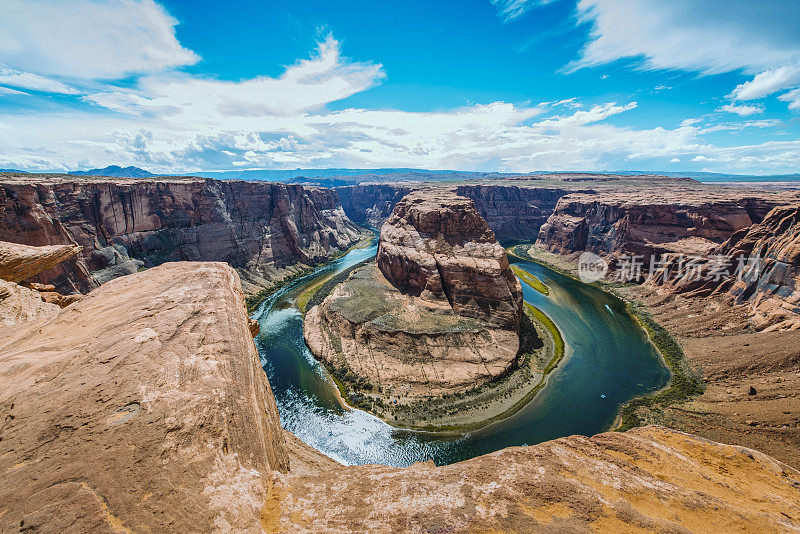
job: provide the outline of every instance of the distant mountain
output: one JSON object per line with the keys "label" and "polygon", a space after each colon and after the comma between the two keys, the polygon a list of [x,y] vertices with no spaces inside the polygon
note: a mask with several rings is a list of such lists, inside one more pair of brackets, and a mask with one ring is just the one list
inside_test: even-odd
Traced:
{"label": "distant mountain", "polygon": [[772,175],[747,175],[720,173],[713,172],[677,171],[603,171],[604,173],[624,175],[640,175],[651,174],[671,177],[690,178],[703,182],[789,182],[800,181],[800,173]]}
{"label": "distant mountain", "polygon": [[346,179],[348,177],[360,177],[356,181],[377,180],[382,176],[394,178],[401,176],[407,180],[448,180],[478,178],[489,178],[521,174],[519,173],[476,172],[448,170],[433,170],[405,168],[358,169],[346,168],[314,169],[298,169],[291,170],[272,170],[268,169],[232,171],[202,171],[189,173],[190,175],[218,179],[259,180],[301,183],[312,183],[311,179],[328,178]]}
{"label": "distant mountain", "polygon": [[0,169],[0,172],[16,173],[20,173],[27,174],[27,171],[24,171],[16,169]]}
{"label": "distant mountain", "polygon": [[142,178],[155,177],[156,175],[138,167],[130,166],[125,168],[115,165],[111,165],[106,167],[98,169],[94,169],[83,171],[72,171],[67,174],[79,176],[103,176],[129,178]]}

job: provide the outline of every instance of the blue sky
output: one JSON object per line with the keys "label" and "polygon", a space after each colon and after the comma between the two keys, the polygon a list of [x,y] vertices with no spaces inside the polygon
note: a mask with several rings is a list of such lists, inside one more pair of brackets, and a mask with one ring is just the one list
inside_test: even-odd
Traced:
{"label": "blue sky", "polygon": [[793,0],[493,0],[365,2],[233,2],[166,0],[3,0],[0,4],[0,167],[30,170],[85,169],[109,164],[136,165],[155,172],[298,167],[405,167],[513,171],[558,170],[662,170],[770,174],[800,172],[800,2]]}

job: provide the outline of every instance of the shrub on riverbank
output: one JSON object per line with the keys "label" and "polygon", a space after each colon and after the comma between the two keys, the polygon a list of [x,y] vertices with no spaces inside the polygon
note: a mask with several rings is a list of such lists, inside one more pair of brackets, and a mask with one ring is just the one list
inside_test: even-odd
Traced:
{"label": "shrub on riverbank", "polygon": [[641,307],[627,302],[626,306],[629,313],[637,319],[663,357],[672,374],[672,378],[669,387],[655,394],[634,398],[623,406],[620,411],[621,422],[618,431],[625,431],[641,425],[641,420],[636,412],[641,407],[650,407],[667,405],[685,401],[691,397],[703,393],[704,386],[701,380],[687,367],[683,351],[678,343],[666,329],[655,321],[650,314]]}

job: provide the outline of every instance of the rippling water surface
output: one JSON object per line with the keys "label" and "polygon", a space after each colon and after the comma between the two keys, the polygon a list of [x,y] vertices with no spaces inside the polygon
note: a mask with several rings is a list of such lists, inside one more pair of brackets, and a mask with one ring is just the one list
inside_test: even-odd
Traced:
{"label": "rippling water surface", "polygon": [[457,438],[444,438],[423,433],[397,430],[367,412],[343,410],[337,403],[336,392],[323,367],[314,360],[304,343],[302,333],[302,316],[292,303],[300,287],[322,274],[341,271],[375,254],[376,246],[375,242],[368,248],[355,250],[317,272],[282,289],[263,303],[254,315],[262,327],[257,343],[263,366],[268,376],[284,427],[324,453],[345,464],[378,463],[399,466],[432,459],[439,465],[459,461],[514,445],[529,445],[571,434],[591,435],[605,430],[613,421],[620,405],[634,396],[664,387],[670,374],[660,363],[654,348],[624,309],[624,304],[613,296],[535,263],[511,259],[517,265],[541,279],[550,289],[550,296],[543,296],[523,283],[524,299],[547,313],[560,329],[566,342],[566,357],[549,376],[547,384],[531,402],[510,418]]}

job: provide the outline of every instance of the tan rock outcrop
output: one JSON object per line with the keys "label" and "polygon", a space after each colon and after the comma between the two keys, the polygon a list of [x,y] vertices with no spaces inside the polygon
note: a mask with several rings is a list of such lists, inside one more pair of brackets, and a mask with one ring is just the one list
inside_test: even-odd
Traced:
{"label": "tan rock outcrop", "polygon": [[45,302],[38,291],[4,280],[0,280],[0,326],[11,326],[17,324],[52,317],[60,308],[55,304]]}
{"label": "tan rock outcrop", "polygon": [[403,403],[473,390],[505,373],[517,360],[522,299],[521,285],[510,269],[504,250],[477,211],[474,202],[451,191],[435,189],[410,193],[399,202],[381,230],[376,262],[359,268],[333,290],[322,303],[309,311],[304,321],[304,335],[311,352],[326,364],[332,372],[354,387],[363,389],[375,412],[402,425],[413,424],[401,420],[386,403]]}
{"label": "tan rock outcrop", "polygon": [[446,300],[457,314],[482,320],[499,327],[516,329],[519,325],[522,301],[521,285],[510,269],[505,251],[478,213],[473,201],[449,191],[425,190],[408,194],[398,203],[386,224],[382,227],[376,261],[379,268],[389,282],[400,290],[427,300]]}
{"label": "tan rock outcrop", "polygon": [[465,391],[504,373],[516,358],[519,342],[517,330],[493,327],[484,322],[458,315],[445,303],[435,303],[403,294],[385,280],[373,263],[354,272],[349,279],[341,283],[321,305],[313,307],[304,318],[304,338],[313,355],[331,366],[334,372],[342,377],[352,373],[352,381],[362,380],[371,394],[383,399],[413,399]]}
{"label": "tan rock outcrop", "polygon": [[81,247],[72,245],[31,246],[15,243],[0,241],[0,279],[7,280],[11,282],[18,282],[29,279],[50,268],[76,255],[81,251]]}
{"label": "tan rock outcrop", "polygon": [[274,523],[284,532],[410,532],[708,532],[788,532],[800,529],[800,472],[761,453],[741,447],[725,445],[661,427],[646,427],[623,433],[606,433],[591,437],[571,436],[528,447],[513,447],[448,466],[437,467],[428,463],[399,468],[372,465],[314,470],[299,477],[289,476],[271,511]]}
{"label": "tan rock outcrop", "polygon": [[222,263],[170,263],[111,281],[43,323],[35,321],[0,334],[0,531],[75,532],[208,532],[213,531],[262,532],[261,511],[270,491],[272,471],[286,471],[290,465],[275,404],[251,337],[239,279],[233,269]]}

